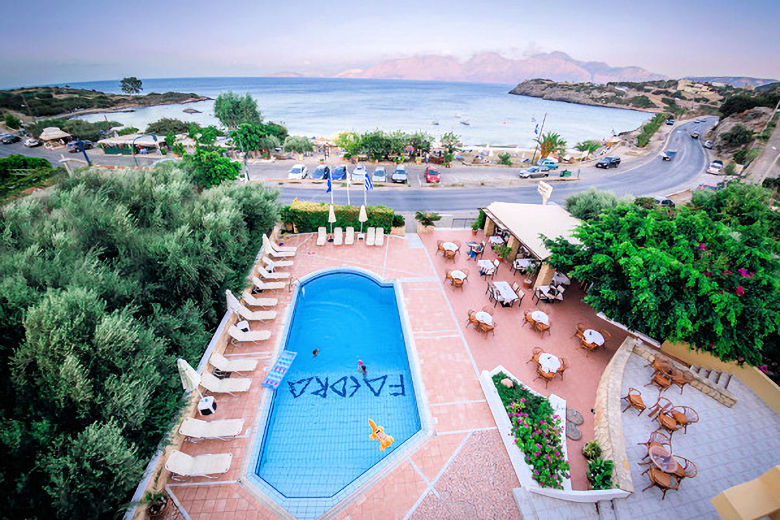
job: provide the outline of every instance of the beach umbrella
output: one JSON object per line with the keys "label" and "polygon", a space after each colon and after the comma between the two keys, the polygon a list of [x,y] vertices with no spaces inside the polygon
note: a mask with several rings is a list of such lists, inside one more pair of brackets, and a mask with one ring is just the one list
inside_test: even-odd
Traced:
{"label": "beach umbrella", "polygon": [[183,359],[179,358],[177,361],[177,366],[178,370],[184,390],[188,392],[195,390],[201,397],[203,397],[198,388],[201,379],[198,373]]}
{"label": "beach umbrella", "polygon": [[358,219],[361,224],[361,231],[360,231],[362,234],[363,227],[363,223],[367,221],[367,214],[365,205],[361,205],[361,206]]}
{"label": "beach umbrella", "polygon": [[333,223],[337,222],[336,221],[336,218],[334,208],[332,204],[329,206],[329,210],[328,221],[331,225],[331,233],[333,230]]}

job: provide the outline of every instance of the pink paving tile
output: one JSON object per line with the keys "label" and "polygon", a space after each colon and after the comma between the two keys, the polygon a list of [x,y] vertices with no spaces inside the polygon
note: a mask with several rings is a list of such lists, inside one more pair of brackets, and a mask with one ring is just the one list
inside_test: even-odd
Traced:
{"label": "pink paving tile", "polygon": [[415,464],[421,471],[429,481],[433,481],[453,455],[467,434],[440,435],[434,436],[422,447],[413,454],[411,458]]}

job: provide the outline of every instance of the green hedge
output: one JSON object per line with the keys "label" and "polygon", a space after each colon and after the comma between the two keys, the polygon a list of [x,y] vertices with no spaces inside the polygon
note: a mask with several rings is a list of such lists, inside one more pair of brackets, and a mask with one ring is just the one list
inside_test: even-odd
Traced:
{"label": "green hedge", "polygon": [[[329,204],[297,201],[288,206],[284,207],[281,212],[282,220],[286,223],[293,223],[299,233],[314,232],[321,226],[331,229],[328,222]],[[363,225],[363,229],[370,227],[382,227],[388,234],[393,223],[394,209],[383,206],[366,206],[368,219]],[[359,230],[361,225],[358,219],[360,206],[338,206],[334,205],[334,210],[336,217],[336,222],[332,225],[344,228],[351,226]]]}
{"label": "green hedge", "polygon": [[670,114],[660,113],[643,126],[640,133],[637,138],[637,145],[640,147],[644,147],[648,144],[650,139],[661,126],[670,116]]}
{"label": "green hedge", "polygon": [[51,169],[51,165],[48,160],[36,157],[29,157],[17,154],[13,154],[5,158],[0,158],[0,178],[10,177],[12,172],[15,170],[26,170]]}

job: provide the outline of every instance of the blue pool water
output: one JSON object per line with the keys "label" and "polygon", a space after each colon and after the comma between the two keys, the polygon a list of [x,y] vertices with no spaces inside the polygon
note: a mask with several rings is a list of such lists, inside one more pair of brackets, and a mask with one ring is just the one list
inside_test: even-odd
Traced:
{"label": "blue pool water", "polygon": [[[285,348],[299,353],[272,400],[254,473],[286,498],[331,498],[395,450],[421,429],[420,419],[395,292],[393,285],[381,285],[369,276],[353,272],[330,272],[308,279],[299,289],[288,332]],[[369,417],[385,428],[385,432],[394,438],[394,444],[382,453],[376,440],[370,440]],[[365,378],[358,370],[358,360],[362,360],[368,369]],[[319,349],[319,356],[312,356],[313,349]]]}

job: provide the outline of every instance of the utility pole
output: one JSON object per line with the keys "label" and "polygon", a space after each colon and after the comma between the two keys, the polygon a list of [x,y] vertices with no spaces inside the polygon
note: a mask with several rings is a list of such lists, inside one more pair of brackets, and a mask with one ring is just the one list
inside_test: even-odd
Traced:
{"label": "utility pole", "polygon": [[539,132],[537,139],[536,144],[532,158],[531,163],[532,167],[535,163],[535,157],[539,144],[538,139],[542,137],[545,122],[546,120],[547,113],[545,113],[542,124],[541,125],[541,129]]}

